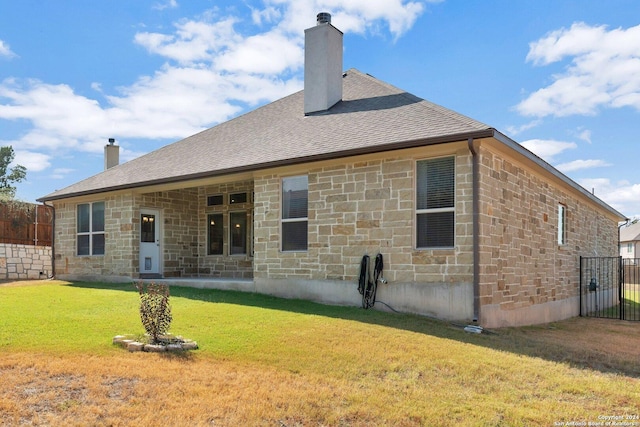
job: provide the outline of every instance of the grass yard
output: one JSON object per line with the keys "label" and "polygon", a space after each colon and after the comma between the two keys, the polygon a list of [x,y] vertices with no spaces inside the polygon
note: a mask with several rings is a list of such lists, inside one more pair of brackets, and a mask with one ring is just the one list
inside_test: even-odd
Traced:
{"label": "grass yard", "polygon": [[252,294],[172,287],[170,296],[174,320],[170,331],[198,341],[200,350],[180,354],[132,353],[110,344],[113,335],[144,332],[138,314],[138,295],[133,285],[49,282],[0,283],[0,424],[9,426],[30,425],[117,426],[121,425],[256,426],[486,426],[575,425],[611,421],[610,417],[630,417],[617,420],[640,424],[640,323],[581,318],[535,327],[504,329],[481,335],[464,333],[462,327],[421,317],[348,307],[335,307]]}

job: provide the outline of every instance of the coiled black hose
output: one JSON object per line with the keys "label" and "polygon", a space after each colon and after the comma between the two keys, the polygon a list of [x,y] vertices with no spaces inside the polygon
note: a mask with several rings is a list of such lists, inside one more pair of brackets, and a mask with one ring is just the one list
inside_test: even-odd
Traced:
{"label": "coiled black hose", "polygon": [[374,264],[373,281],[370,270],[370,258],[368,255],[364,255],[361,261],[360,271],[358,285],[358,290],[362,297],[362,306],[365,310],[373,307],[375,303],[377,288],[377,284],[382,274],[383,268],[383,257],[380,253],[376,255]]}

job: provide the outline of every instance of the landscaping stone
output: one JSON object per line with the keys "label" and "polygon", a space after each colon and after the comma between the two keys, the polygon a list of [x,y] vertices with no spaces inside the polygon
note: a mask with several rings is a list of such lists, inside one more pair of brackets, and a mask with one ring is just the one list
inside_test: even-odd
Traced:
{"label": "landscaping stone", "polygon": [[163,336],[159,338],[164,342],[156,344],[146,344],[131,338],[133,335],[116,335],[112,341],[114,345],[118,345],[132,352],[142,351],[147,352],[160,352],[171,351],[175,352],[192,350],[196,350],[199,348],[197,343],[194,341],[189,339],[185,339],[180,336],[175,337],[171,336]]}
{"label": "landscaping stone", "polygon": [[144,347],[144,351],[151,352],[163,352],[167,351],[167,347],[166,345],[158,344],[145,344]]}
{"label": "landscaping stone", "polygon": [[143,343],[135,341],[128,344],[126,348],[130,351],[132,352],[137,351],[143,351],[145,345]]}

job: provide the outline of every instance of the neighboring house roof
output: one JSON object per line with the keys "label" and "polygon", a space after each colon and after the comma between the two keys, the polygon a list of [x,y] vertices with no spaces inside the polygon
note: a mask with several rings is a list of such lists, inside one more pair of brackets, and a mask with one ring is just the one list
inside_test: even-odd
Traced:
{"label": "neighboring house roof", "polygon": [[415,96],[355,69],[351,69],[343,74],[343,99],[327,111],[304,116],[304,91],[300,91],[194,135],[112,168],[43,197],[38,201],[49,201],[157,184],[178,182],[274,167],[383,151],[465,140],[469,138],[494,137],[531,160],[619,217],[625,217],[520,145],[485,124]]}
{"label": "neighboring house roof", "polygon": [[621,228],[620,233],[620,242],[625,242],[640,241],[640,221],[638,221]]}

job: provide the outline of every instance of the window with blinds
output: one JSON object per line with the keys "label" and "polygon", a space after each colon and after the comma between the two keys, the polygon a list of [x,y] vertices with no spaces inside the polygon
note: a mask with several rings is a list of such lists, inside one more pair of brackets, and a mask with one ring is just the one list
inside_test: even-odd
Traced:
{"label": "window with blinds", "polygon": [[291,177],[283,178],[282,183],[282,216],[281,220],[282,232],[282,251],[306,251],[308,243],[308,176]]}
{"label": "window with blinds", "polygon": [[416,248],[449,248],[454,247],[455,235],[455,156],[417,161],[416,174]]}

